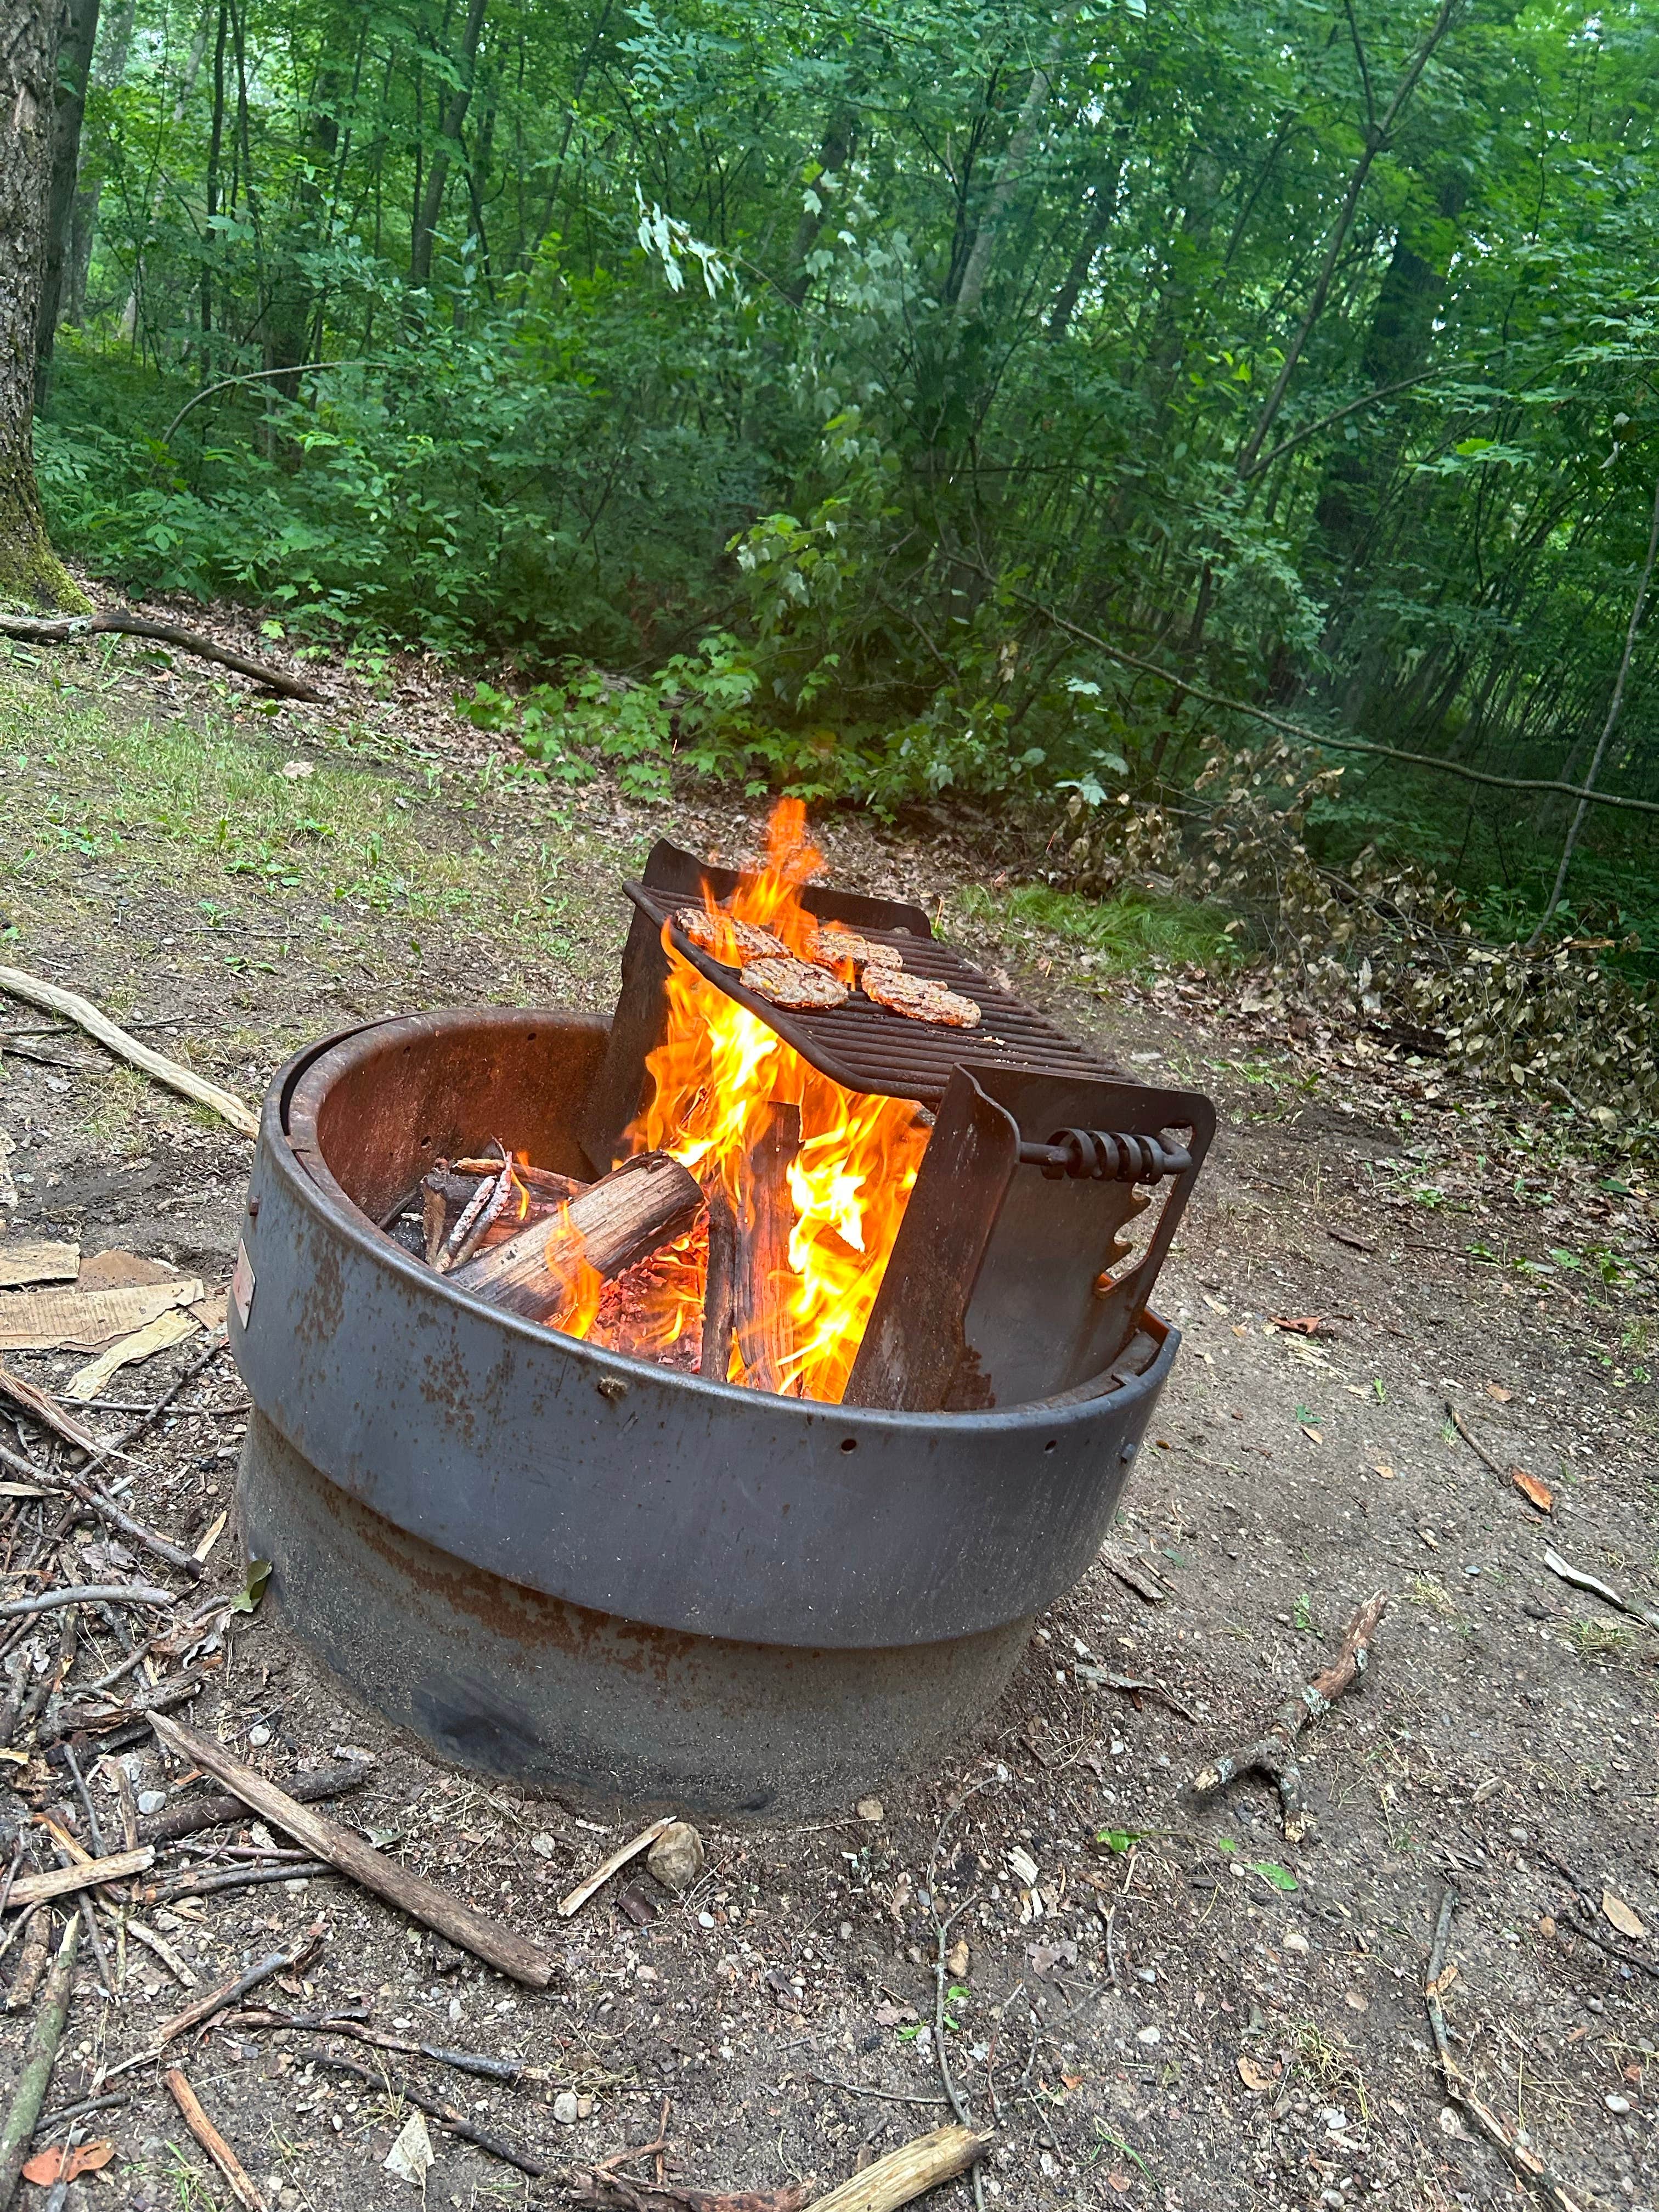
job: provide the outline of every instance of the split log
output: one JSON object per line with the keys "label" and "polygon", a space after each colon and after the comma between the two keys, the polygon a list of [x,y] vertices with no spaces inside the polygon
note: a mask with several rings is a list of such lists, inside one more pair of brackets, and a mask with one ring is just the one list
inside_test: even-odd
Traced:
{"label": "split log", "polygon": [[685,1169],[664,1152],[637,1154],[559,1209],[550,1221],[532,1223],[451,1273],[447,1279],[457,1287],[532,1321],[548,1323],[562,1309],[586,1266],[608,1282],[690,1229],[703,1204],[703,1192]]}
{"label": "split log", "polygon": [[553,1962],[538,1948],[392,1859],[359,1836],[303,1807],[264,1778],[230,1758],[216,1741],[155,1714],[150,1723],[165,1747],[208,1772],[256,1813],[327,1863],[525,1986],[545,1990],[553,1977]]}
{"label": "split log", "polygon": [[766,1123],[748,1158],[748,1184],[737,1226],[737,1339],[745,1384],[753,1389],[777,1392],[782,1388],[784,1363],[793,1345],[786,1292],[789,1273],[788,1243],[794,1218],[788,1176],[801,1142],[799,1108],[773,1101]]}
{"label": "split log", "polygon": [[986,2154],[990,2140],[967,2128],[953,2124],[939,2129],[888,2154],[812,2202],[810,2212],[890,2212],[963,2172]]}
{"label": "split log", "polygon": [[736,1317],[738,1242],[735,1214],[722,1191],[716,1187],[708,1194],[708,1237],[699,1373],[724,1382],[728,1380]]}
{"label": "split log", "polygon": [[155,1860],[155,1848],[144,1844],[137,1848],[72,1863],[50,1871],[21,1876],[13,1885],[8,1906],[23,1907],[147,1870]]}
{"label": "split log", "polygon": [[1300,1770],[1294,1753],[1297,1739],[1310,1720],[1325,1717],[1335,1701],[1363,1679],[1369,1663],[1371,1644],[1389,1605],[1388,1595],[1379,1592],[1363,1603],[1350,1620],[1340,1647],[1329,1666],[1297,1691],[1262,1737],[1214,1760],[1194,1776],[1190,1786],[1194,1796],[1209,1795],[1246,1772],[1258,1771],[1273,1782],[1280,1797],[1285,1838],[1293,1844],[1304,1839],[1314,1822],[1304,1800]]}

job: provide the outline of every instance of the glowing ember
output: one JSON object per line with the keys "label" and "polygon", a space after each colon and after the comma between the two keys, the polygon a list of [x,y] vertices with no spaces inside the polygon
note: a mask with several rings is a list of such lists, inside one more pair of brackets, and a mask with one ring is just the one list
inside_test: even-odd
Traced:
{"label": "glowing ember", "polygon": [[[927,1143],[927,1130],[912,1102],[848,1091],[814,1070],[759,1019],[705,981],[676,950],[665,928],[668,1016],[664,1037],[647,1061],[654,1094],[624,1139],[624,1152],[653,1147],[672,1154],[709,1191],[722,1190],[742,1230],[754,1222],[750,1157],[777,1102],[798,1109],[802,1141],[787,1177],[793,1211],[787,1269],[780,1269],[767,1289],[786,1324],[781,1370],[786,1392],[836,1403],[842,1397]],[[707,1250],[702,1227],[656,1261],[606,1309],[588,1290],[560,1327],[641,1356],[670,1358],[700,1336]],[[799,905],[799,889],[823,866],[798,801],[781,800],[770,818],[765,866],[741,884],[726,912],[769,930],[803,953],[818,925]],[[735,1346],[727,1380],[745,1381]]]}

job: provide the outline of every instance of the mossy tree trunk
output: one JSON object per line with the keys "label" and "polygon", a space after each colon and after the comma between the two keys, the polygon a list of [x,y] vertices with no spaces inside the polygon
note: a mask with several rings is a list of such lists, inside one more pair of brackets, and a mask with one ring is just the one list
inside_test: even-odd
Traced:
{"label": "mossy tree trunk", "polygon": [[11,0],[0,21],[0,602],[44,609],[83,610],[87,602],[51,549],[39,497],[33,467],[33,423],[38,322],[55,131],[57,58],[64,11],[63,0]]}

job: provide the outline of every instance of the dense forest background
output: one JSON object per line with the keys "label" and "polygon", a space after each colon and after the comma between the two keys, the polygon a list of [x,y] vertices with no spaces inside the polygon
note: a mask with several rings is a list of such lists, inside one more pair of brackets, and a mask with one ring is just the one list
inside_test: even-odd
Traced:
{"label": "dense forest background", "polygon": [[[1043,820],[1084,889],[1113,880],[1108,852],[1201,814],[1206,782],[1282,787],[1296,838],[1328,876],[1432,867],[1486,938],[1525,937],[1544,912],[1575,802],[1337,748],[1319,759],[1176,684],[1479,775],[1659,796],[1659,645],[1638,628],[1611,738],[1607,726],[1656,509],[1659,11],[1646,0],[1607,14],[1504,0],[1192,0],[1027,6],[1019,0],[72,0],[60,97],[85,103],[77,161],[55,179],[37,466],[58,546],[126,586],[252,598],[289,634],[477,656],[474,714],[514,727],[554,775],[582,775],[596,744],[647,788],[670,761],[892,809],[940,798]],[[1651,813],[1591,808],[1553,934],[1606,937],[1627,972],[1659,973]]]}

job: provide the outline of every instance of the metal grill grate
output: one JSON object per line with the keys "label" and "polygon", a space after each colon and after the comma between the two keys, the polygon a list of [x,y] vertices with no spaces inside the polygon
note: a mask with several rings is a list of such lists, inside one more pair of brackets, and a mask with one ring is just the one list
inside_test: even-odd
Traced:
{"label": "metal grill grate", "polygon": [[[910,1098],[937,1107],[954,1068],[963,1065],[1100,1080],[1121,1079],[1114,1070],[1012,994],[999,988],[945,942],[909,930],[875,928],[861,920],[854,925],[869,938],[897,946],[908,969],[971,999],[981,1007],[982,1023],[970,1031],[913,1020],[880,1008],[858,991],[839,1007],[805,1012],[782,1009],[744,986],[739,971],[711,957],[675,927],[672,936],[677,950],[710,982],[754,1013],[814,1067],[848,1090]],[[685,896],[631,882],[624,887],[636,907],[659,927],[689,901]]]}

